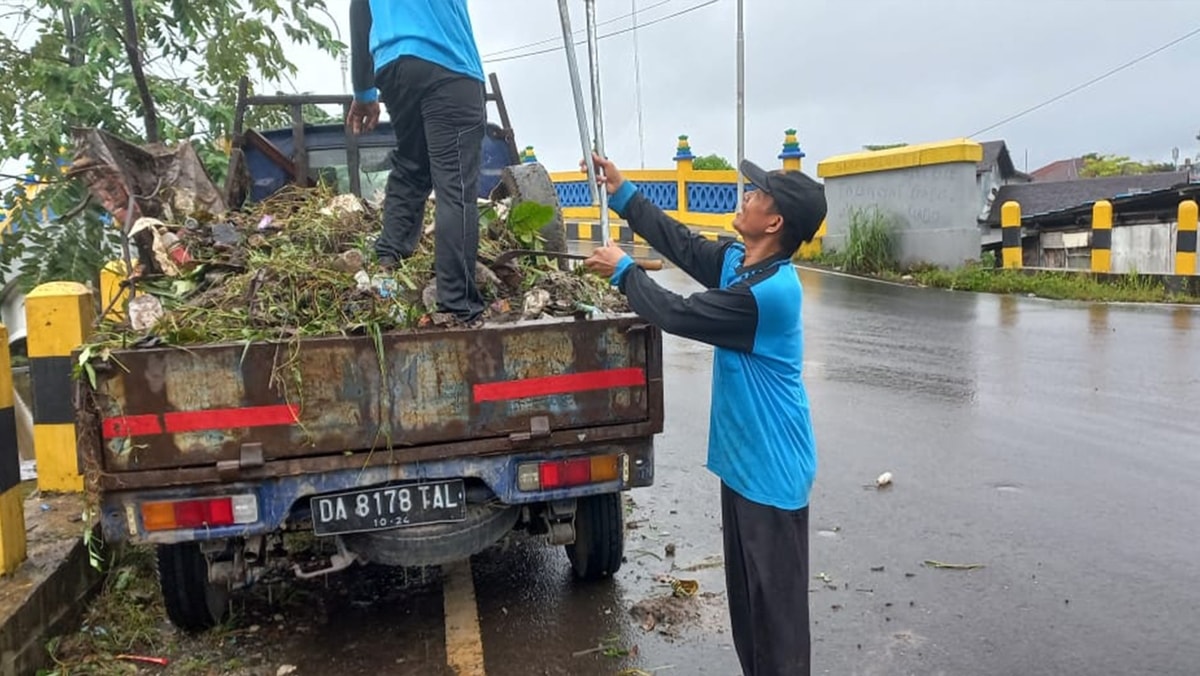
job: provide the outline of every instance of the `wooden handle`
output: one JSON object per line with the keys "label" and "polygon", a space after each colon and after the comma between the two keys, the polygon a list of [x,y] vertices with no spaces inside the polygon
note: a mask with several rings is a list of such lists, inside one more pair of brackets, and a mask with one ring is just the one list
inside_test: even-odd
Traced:
{"label": "wooden handle", "polygon": [[648,271],[658,271],[663,269],[663,264],[662,260],[655,260],[644,259],[636,261],[638,266]]}

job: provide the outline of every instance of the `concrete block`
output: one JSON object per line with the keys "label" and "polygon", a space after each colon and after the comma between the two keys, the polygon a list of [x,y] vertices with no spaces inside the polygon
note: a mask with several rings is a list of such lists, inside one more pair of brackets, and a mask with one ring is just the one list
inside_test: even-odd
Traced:
{"label": "concrete block", "polygon": [[[45,646],[52,637],[74,632],[87,604],[99,588],[104,576],[90,565],[87,549],[83,542],[84,524],[73,520],[85,509],[82,496],[64,495],[50,498],[34,496],[26,501],[25,510],[28,535],[28,558],[14,574],[0,578],[0,674],[7,676],[32,676],[39,669],[52,666]],[[42,511],[41,504],[49,504],[50,510]],[[99,537],[98,528],[93,525],[93,532]]]}

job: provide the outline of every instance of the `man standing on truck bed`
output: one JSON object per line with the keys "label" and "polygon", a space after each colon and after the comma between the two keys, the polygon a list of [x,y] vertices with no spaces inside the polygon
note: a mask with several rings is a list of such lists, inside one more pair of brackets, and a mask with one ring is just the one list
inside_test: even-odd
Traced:
{"label": "man standing on truck bed", "polygon": [[483,302],[474,278],[479,236],[477,193],[486,118],[484,80],[481,60],[475,43],[466,0],[350,0],[353,100],[347,120],[353,133],[374,129],[380,116],[379,99],[386,105],[396,138],[383,208],[383,230],[375,246],[381,265],[388,269],[414,253],[423,229],[424,208],[432,188],[436,193],[435,228],[435,274],[439,310],[472,327],[482,323]]}
{"label": "man standing on truck bed", "polygon": [[685,298],[658,286],[623,250],[608,243],[585,262],[590,269],[606,276],[625,293],[633,310],[663,331],[715,345],[707,467],[721,479],[722,515],[727,591],[735,645],[745,676],[797,676],[810,674],[810,640],[808,606],[808,501],[817,463],[808,398],[802,379],[802,288],[791,260],[800,245],[811,240],[828,210],[822,185],[799,171],[767,171],[743,161],[741,171],[756,188],[747,192],[733,226],[745,242],[717,243],[706,239],[668,217],[622,176],[613,162],[592,157],[603,173],[611,208],[627,221],[634,232],[708,289]]}

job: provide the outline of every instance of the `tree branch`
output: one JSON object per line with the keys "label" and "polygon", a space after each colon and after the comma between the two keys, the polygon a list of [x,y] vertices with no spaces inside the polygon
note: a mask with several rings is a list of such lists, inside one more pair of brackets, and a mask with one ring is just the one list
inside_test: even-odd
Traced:
{"label": "tree branch", "polygon": [[133,0],[121,0],[124,12],[125,32],[124,41],[133,74],[143,105],[147,141],[152,144],[159,143],[159,132],[157,115],[153,99],[149,90],[143,69],[140,51],[138,47],[138,38],[136,18],[133,5]]}

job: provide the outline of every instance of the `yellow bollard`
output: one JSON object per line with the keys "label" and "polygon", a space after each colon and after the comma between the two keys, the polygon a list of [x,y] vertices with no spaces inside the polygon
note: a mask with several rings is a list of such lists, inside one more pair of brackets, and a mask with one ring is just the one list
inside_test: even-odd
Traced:
{"label": "yellow bollard", "polygon": [[1177,240],[1175,262],[1175,275],[1197,275],[1198,213],[1198,206],[1195,200],[1187,200],[1180,203],[1178,210],[1178,219]]}
{"label": "yellow bollard", "polygon": [[1007,201],[1002,206],[1001,218],[1002,232],[1002,264],[1004,268],[1021,268],[1023,264],[1023,253],[1021,241],[1021,211],[1019,203],[1012,201]]}
{"label": "yellow bollard", "polygon": [[77,453],[71,353],[89,339],[94,318],[93,299],[87,288],[75,282],[51,282],[38,287],[26,296],[27,340],[33,394],[34,440],[38,471],[38,489],[45,492],[80,492],[83,488]]}
{"label": "yellow bollard", "polygon": [[22,492],[20,488],[20,462],[18,450],[11,363],[7,328],[0,324],[0,574],[8,574],[16,570],[26,557],[26,535]]}
{"label": "yellow bollard", "polygon": [[1111,203],[1105,199],[1095,202],[1093,209],[1091,249],[1091,271],[1095,273],[1111,273],[1111,256],[1113,215]]}
{"label": "yellow bollard", "polygon": [[[100,272],[100,306],[102,310],[109,309],[106,318],[115,321],[122,321],[125,316],[125,310],[128,300],[124,295],[121,284],[126,278],[124,261],[116,260],[108,263]],[[120,300],[113,301],[120,295]]]}

